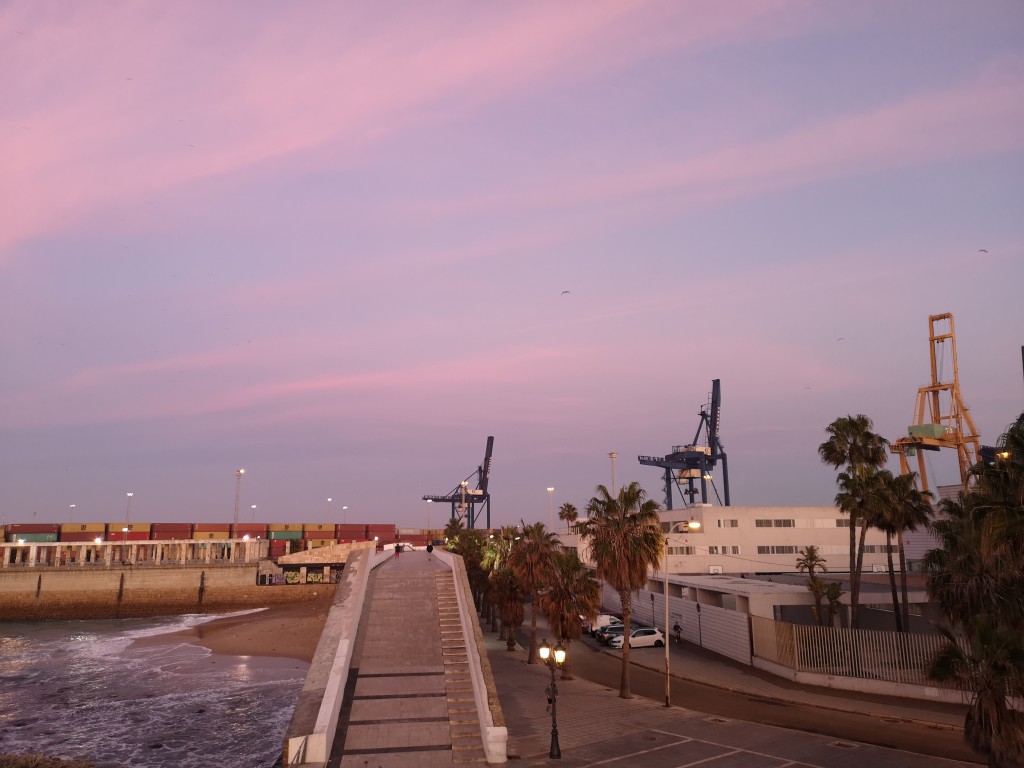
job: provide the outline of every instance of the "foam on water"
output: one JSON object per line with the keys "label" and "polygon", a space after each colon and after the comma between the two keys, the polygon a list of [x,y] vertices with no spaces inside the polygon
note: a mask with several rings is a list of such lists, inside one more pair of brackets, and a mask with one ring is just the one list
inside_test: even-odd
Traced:
{"label": "foam on water", "polygon": [[308,665],[300,661],[262,658],[213,656],[207,649],[185,643],[129,647],[134,639],[178,630],[211,619],[205,615],[159,619],[4,625],[0,639],[0,752],[43,752],[57,757],[94,759],[100,767],[131,766],[197,768],[215,763],[221,768],[254,768],[274,766]]}

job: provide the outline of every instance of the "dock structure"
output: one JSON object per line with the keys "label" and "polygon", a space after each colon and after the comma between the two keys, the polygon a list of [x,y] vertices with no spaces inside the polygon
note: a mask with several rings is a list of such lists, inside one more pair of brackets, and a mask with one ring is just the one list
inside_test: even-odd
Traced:
{"label": "dock structure", "polygon": [[268,557],[269,542],[264,539],[246,538],[232,539],[211,539],[143,540],[72,542],[52,542],[20,541],[0,542],[0,568],[118,567],[124,565],[190,565],[199,563],[234,564],[256,563]]}
{"label": "dock structure", "polygon": [[505,762],[507,733],[461,558],[442,552],[376,552],[365,550],[352,553],[337,589],[334,602],[284,742],[284,766],[320,766],[332,768],[362,768],[368,763],[381,768],[416,765],[420,768]]}

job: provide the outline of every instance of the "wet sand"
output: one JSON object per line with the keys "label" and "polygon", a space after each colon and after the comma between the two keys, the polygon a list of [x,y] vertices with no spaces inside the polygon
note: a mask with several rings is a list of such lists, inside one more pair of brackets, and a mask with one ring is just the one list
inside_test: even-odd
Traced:
{"label": "wet sand", "polygon": [[139,639],[133,645],[150,646],[182,641],[207,648],[215,654],[234,656],[267,656],[299,659],[308,663],[312,661],[331,603],[331,594],[322,599],[292,603],[277,604],[251,613],[217,618],[188,629]]}

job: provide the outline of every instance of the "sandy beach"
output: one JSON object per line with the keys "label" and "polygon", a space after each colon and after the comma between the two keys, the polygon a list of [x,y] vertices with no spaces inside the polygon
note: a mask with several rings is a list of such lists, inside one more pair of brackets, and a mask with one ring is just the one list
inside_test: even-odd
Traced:
{"label": "sandy beach", "polygon": [[324,590],[323,596],[317,599],[291,603],[278,603],[257,611],[239,616],[227,616],[215,619],[185,630],[139,639],[133,645],[149,646],[184,641],[207,648],[216,654],[236,656],[261,656],[293,658],[311,662],[333,599],[333,590]]}

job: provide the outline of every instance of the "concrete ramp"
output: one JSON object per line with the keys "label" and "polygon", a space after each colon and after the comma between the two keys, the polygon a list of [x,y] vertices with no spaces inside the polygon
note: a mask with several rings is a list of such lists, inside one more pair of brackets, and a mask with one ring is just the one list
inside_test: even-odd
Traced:
{"label": "concrete ramp", "polygon": [[[286,742],[285,765],[312,765],[348,768],[415,766],[419,768],[504,762],[507,738],[476,616],[471,603],[462,560],[444,553],[413,551],[396,558],[389,552],[367,576],[362,599],[346,590],[349,611],[337,608],[350,628],[333,634],[329,619],[322,642],[337,644],[336,662],[311,666],[310,676],[328,677],[326,684],[306,682]],[[311,730],[313,697],[304,702],[307,692],[324,690],[323,705],[339,705],[328,744],[316,725]],[[362,582],[355,564],[345,567],[357,589]],[[315,719],[323,725],[332,719],[320,713]],[[341,689],[340,697],[334,701],[332,689]],[[360,608],[358,617],[352,613],[357,602]]]}

